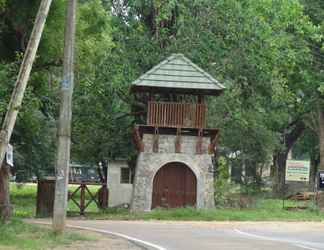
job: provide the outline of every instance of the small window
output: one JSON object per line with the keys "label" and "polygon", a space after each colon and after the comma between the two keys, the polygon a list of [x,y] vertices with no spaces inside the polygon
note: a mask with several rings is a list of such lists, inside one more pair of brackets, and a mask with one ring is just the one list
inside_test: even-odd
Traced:
{"label": "small window", "polygon": [[132,184],[133,183],[133,179],[132,172],[130,168],[121,168],[121,176],[120,183],[128,184]]}

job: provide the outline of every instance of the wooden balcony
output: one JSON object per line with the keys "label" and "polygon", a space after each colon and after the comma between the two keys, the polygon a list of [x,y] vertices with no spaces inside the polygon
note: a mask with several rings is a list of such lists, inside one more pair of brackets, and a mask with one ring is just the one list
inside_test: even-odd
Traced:
{"label": "wooden balcony", "polygon": [[207,109],[205,104],[184,103],[162,102],[149,102],[148,104],[147,125],[157,127],[172,127],[179,128],[183,127],[188,128],[206,128],[206,113]]}

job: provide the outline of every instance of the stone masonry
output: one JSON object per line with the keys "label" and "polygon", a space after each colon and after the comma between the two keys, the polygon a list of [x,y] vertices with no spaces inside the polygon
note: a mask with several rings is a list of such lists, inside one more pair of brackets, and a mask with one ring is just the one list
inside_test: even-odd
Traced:
{"label": "stone masonry", "polygon": [[153,184],[154,177],[158,170],[166,164],[172,162],[180,162],[185,164],[192,170],[196,177],[197,181],[197,199],[196,204],[197,208],[214,208],[214,179],[212,170],[213,168],[211,155],[208,154],[208,146],[210,143],[210,137],[202,137],[202,154],[196,154],[197,136],[181,136],[181,153],[175,153],[175,145],[176,135],[160,135],[158,140],[159,144],[158,152],[153,152],[153,134],[143,134],[144,152],[141,152],[138,156],[134,183],[133,196],[131,206],[132,211],[151,211]]}

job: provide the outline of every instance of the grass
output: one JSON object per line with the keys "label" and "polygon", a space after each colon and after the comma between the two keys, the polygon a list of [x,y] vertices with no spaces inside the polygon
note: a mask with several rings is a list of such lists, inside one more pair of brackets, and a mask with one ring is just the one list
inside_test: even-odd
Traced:
{"label": "grass", "polygon": [[14,206],[14,214],[13,218],[10,222],[5,224],[0,221],[0,250],[39,250],[52,249],[57,246],[64,245],[69,245],[76,241],[85,240],[91,240],[91,238],[78,233],[75,233],[67,231],[62,235],[56,235],[51,229],[35,225],[31,225],[23,222],[21,218],[31,218],[35,216],[36,204],[36,198],[37,188],[36,184],[28,184],[20,186],[12,184],[10,188],[10,195],[11,201]]}
{"label": "grass", "polygon": [[87,240],[91,240],[89,238],[77,233],[67,232],[62,235],[56,235],[52,230],[42,227],[28,224],[23,222],[19,219],[13,218],[8,224],[0,223],[0,249],[13,250],[38,250],[51,249],[57,246],[62,245],[69,245],[76,241]]}
{"label": "grass", "polygon": [[[314,206],[312,201],[302,204],[292,201],[285,201],[285,207],[293,207],[297,205],[305,205],[307,209],[289,211],[285,209],[283,209],[282,200],[276,199],[271,199],[259,198],[253,207],[244,209],[234,208],[203,209],[199,210],[192,208],[166,209],[155,209],[151,212],[131,213],[126,209],[119,209],[111,208],[104,210],[99,210],[94,203],[86,210],[86,216],[90,219],[128,220],[149,220],[153,219],[158,220],[199,220],[210,221],[214,220],[221,221],[273,221],[277,220],[284,221],[324,221],[324,212],[319,210]],[[11,193],[11,198],[15,208],[15,214],[20,217],[32,217],[35,215],[36,193],[36,185],[26,185],[19,189],[12,184]],[[71,202],[69,202],[69,215],[72,216],[78,215],[78,208]],[[94,191],[99,187],[91,186],[91,190]],[[71,190],[76,189],[73,186]]]}
{"label": "grass", "polygon": [[100,213],[92,214],[91,212],[88,216],[92,219],[129,220],[176,220],[187,221],[191,220],[202,221],[324,221],[324,213],[317,210],[312,210],[311,208],[303,210],[289,211],[282,208],[281,202],[283,201],[272,199],[262,201],[258,207],[246,209],[229,208],[207,209],[202,209],[198,210],[193,208],[163,209],[156,209],[150,212],[144,213],[130,213],[124,209],[109,209]]}
{"label": "grass", "polygon": [[12,184],[10,187],[10,196],[11,202],[14,206],[14,215],[17,217],[27,218],[28,217],[32,217],[35,215],[36,207],[36,196],[37,188],[36,184],[31,184],[20,186],[19,186]]}

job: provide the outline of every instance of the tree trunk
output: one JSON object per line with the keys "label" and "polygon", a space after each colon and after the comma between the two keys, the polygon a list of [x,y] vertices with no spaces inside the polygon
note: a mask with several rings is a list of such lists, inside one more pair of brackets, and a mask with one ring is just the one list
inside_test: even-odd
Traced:
{"label": "tree trunk", "polygon": [[274,180],[273,178],[274,183],[273,187],[273,191],[276,196],[281,197],[284,195],[285,181],[286,163],[288,155],[288,151],[284,151],[286,152],[279,152],[273,156],[273,165],[275,166],[274,171]]}
{"label": "tree trunk", "polygon": [[281,197],[285,194],[281,193],[284,191],[285,185],[285,181],[286,163],[288,156],[289,151],[291,150],[293,146],[303,133],[305,129],[305,125],[303,121],[301,120],[297,120],[291,124],[288,128],[289,132],[285,133],[283,136],[284,143],[285,149],[274,154],[273,157],[274,172],[273,185],[273,190],[274,194],[280,197]]}
{"label": "tree trunk", "polygon": [[318,155],[314,154],[311,154],[310,157],[310,174],[309,187],[309,191],[312,192],[313,192],[316,184],[317,173],[319,164],[319,159]]}
{"label": "tree trunk", "polygon": [[10,184],[9,180],[10,176],[10,168],[8,165],[4,164],[2,168],[0,170],[0,216],[3,221],[7,221],[9,220],[11,216],[12,208],[10,202],[10,195],[9,188]]}
{"label": "tree trunk", "polygon": [[108,203],[109,193],[108,189],[106,185],[104,185],[99,189],[98,194],[99,207],[100,209],[104,209],[108,208]]}

